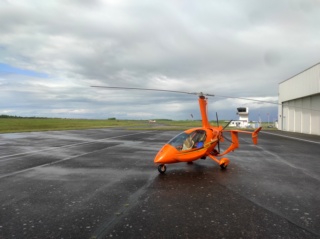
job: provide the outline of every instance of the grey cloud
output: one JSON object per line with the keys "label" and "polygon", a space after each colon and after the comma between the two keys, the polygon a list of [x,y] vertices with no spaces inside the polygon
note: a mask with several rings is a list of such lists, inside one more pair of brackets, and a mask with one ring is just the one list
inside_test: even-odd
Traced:
{"label": "grey cloud", "polygon": [[[216,94],[249,97],[278,96],[278,83],[319,61],[316,50],[320,47],[318,23],[320,19],[318,1],[251,1],[207,1],[203,2],[185,1],[152,2],[140,1],[106,1],[70,0],[61,2],[57,1],[35,1],[0,1],[0,27],[2,34],[0,41],[0,61],[18,67],[46,73],[50,79],[42,79],[42,85],[48,85],[42,88],[33,84],[34,79],[24,79],[24,84],[35,90],[41,90],[45,93],[33,93],[35,99],[43,98],[49,101],[53,108],[58,108],[65,102],[70,105],[74,101],[87,108],[122,105],[124,111],[131,112],[130,105],[149,105],[159,104],[159,110],[167,111],[165,104],[174,105],[177,100],[186,100],[183,95],[174,96],[143,93],[150,100],[144,101],[136,96],[142,93],[112,93],[88,89],[90,85],[96,84],[155,88],[191,91],[205,91]],[[20,87],[18,78],[10,78],[13,87]],[[60,85],[60,92],[51,87],[52,81]],[[189,108],[180,108],[185,116]],[[218,100],[225,107],[229,106],[224,100]],[[117,102],[111,97],[120,97]]]}

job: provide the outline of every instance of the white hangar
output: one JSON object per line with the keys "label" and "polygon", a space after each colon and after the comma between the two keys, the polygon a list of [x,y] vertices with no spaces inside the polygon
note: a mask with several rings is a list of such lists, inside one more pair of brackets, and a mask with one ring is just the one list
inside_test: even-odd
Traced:
{"label": "white hangar", "polygon": [[279,84],[279,98],[278,121],[278,127],[280,130],[310,134],[320,135],[320,63],[319,63],[284,81]]}

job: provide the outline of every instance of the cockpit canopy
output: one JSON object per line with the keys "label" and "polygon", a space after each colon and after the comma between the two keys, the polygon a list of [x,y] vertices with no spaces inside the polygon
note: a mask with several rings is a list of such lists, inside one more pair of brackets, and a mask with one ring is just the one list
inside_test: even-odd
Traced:
{"label": "cockpit canopy", "polygon": [[174,147],[178,150],[180,151],[193,149],[194,148],[200,148],[204,147],[204,143],[206,139],[206,131],[204,130],[199,130],[201,129],[193,131],[190,133],[182,132],[169,141],[168,144],[169,144]]}

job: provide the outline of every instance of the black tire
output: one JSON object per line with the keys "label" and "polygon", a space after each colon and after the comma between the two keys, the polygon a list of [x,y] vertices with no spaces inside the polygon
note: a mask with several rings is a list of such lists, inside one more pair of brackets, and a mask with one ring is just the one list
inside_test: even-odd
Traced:
{"label": "black tire", "polygon": [[223,171],[224,170],[227,168],[227,164],[226,166],[224,163],[220,165],[220,167]]}
{"label": "black tire", "polygon": [[158,166],[158,169],[159,173],[164,174],[166,171],[166,165],[162,164]]}

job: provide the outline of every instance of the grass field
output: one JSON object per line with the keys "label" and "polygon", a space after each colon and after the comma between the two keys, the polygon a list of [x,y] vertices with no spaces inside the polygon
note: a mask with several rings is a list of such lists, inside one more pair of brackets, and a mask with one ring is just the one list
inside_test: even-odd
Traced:
{"label": "grass field", "polygon": [[[184,121],[158,120],[154,123],[150,123],[146,120],[97,120],[75,119],[44,118],[0,118],[0,133],[26,132],[41,131],[71,130],[76,129],[111,128],[109,127],[116,128],[134,129],[149,130],[183,130],[194,127],[201,127],[201,121],[192,121],[188,120]],[[226,124],[224,121],[220,121],[220,125],[224,126]],[[212,125],[216,125],[216,122],[211,122]]]}

